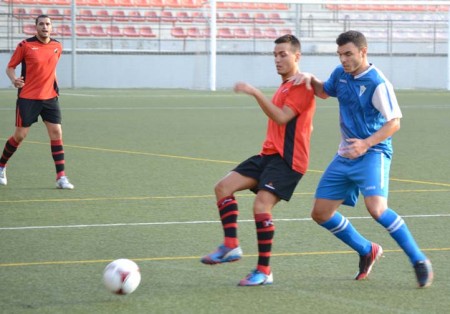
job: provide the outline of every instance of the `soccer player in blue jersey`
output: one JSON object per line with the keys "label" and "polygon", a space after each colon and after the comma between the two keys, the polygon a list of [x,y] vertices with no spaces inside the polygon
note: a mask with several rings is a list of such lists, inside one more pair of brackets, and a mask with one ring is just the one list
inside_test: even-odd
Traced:
{"label": "soccer player in blue jersey", "polygon": [[336,41],[338,46],[337,51],[341,64],[335,68],[328,80],[323,82],[310,73],[301,73],[296,76],[296,83],[305,83],[314,89],[315,95],[321,98],[336,97],[339,103],[341,141],[337,153],[325,171],[317,187],[314,204],[311,215],[315,221],[353,249],[360,255],[359,270],[354,279],[359,280],[367,278],[375,262],[384,253],[381,246],[366,239],[356,230],[349,220],[337,211],[340,205],[355,206],[359,193],[363,194],[366,207],[372,217],[389,232],[392,237],[408,256],[414,268],[419,287],[426,287],[432,284],[433,272],[430,261],[418,247],[405,222],[395,211],[389,208],[387,203],[390,165],[393,152],[391,138],[400,128],[400,119],[402,115],[392,85],[376,67],[368,62],[367,57],[368,46],[364,35],[356,31],[349,31],[339,35]]}

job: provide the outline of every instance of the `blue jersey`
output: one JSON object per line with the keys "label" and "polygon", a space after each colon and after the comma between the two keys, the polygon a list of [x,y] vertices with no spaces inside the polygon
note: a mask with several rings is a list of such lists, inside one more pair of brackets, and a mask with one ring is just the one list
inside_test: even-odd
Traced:
{"label": "blue jersey", "polygon": [[[346,73],[340,64],[332,73],[330,77],[324,84],[324,91],[330,96],[337,97],[339,104],[341,139],[338,154],[342,156],[343,148],[349,144],[345,140],[351,138],[363,139],[367,138],[379,130],[386,122],[396,118],[401,118],[402,114],[397,101],[392,85],[376,67],[372,65],[364,72],[356,76]],[[391,158],[393,150],[390,136],[385,140],[370,148],[369,151],[375,151],[382,152]]]}

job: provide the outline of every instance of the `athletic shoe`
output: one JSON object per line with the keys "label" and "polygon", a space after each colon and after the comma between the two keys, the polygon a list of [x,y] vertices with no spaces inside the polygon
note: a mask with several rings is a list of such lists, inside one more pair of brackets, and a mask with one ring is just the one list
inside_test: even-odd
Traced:
{"label": "athletic shoe", "polygon": [[7,167],[0,167],[0,185],[7,185],[6,168]]}
{"label": "athletic shoe", "polygon": [[74,185],[70,183],[67,177],[65,176],[61,176],[56,182],[56,187],[59,189],[74,189]]}
{"label": "athletic shoe", "polygon": [[241,248],[239,246],[235,248],[229,248],[222,244],[217,249],[217,250],[201,258],[201,262],[205,264],[213,265],[216,264],[229,262],[233,262],[238,260],[241,259],[243,253]]}
{"label": "athletic shoe", "polygon": [[383,250],[381,246],[375,243],[372,243],[372,245],[371,252],[363,256],[360,256],[359,269],[359,271],[355,277],[355,280],[359,280],[366,279],[370,273],[375,262],[382,256],[383,252]]}
{"label": "athletic shoe", "polygon": [[259,271],[255,269],[252,272],[239,282],[238,286],[252,286],[265,285],[269,285],[273,283],[273,276],[272,272],[268,275]]}
{"label": "athletic shoe", "polygon": [[434,276],[431,263],[428,259],[424,261],[419,261],[415,263],[414,268],[418,283],[419,288],[425,288],[431,285],[433,280],[433,276]]}

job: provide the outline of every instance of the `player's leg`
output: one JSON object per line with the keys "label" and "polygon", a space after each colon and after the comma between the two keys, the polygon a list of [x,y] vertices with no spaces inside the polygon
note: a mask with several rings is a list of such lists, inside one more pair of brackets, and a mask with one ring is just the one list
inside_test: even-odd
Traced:
{"label": "player's leg", "polygon": [[0,158],[0,185],[7,185],[6,169],[6,165],[9,160],[16,151],[21,143],[28,133],[30,127],[16,127],[14,134],[6,141],[2,154]]}
{"label": "player's leg", "polygon": [[342,204],[349,206],[355,206],[358,198],[359,189],[350,176],[352,171],[356,166],[356,161],[346,159],[339,156],[336,156],[327,168],[322,177],[318,185],[316,192],[316,198],[311,215],[314,221],[329,231],[335,236],[357,252],[360,257],[359,270],[355,277],[356,280],[365,279],[370,272],[374,263],[382,254],[382,247],[368,240],[358,232],[347,218],[337,211],[338,207]]}
{"label": "player's leg", "polygon": [[420,287],[425,287],[430,285],[433,278],[433,274],[431,264],[425,255],[419,248],[404,220],[393,210],[389,208],[387,200],[389,187],[389,176],[391,159],[383,154],[376,154],[372,153],[365,156],[361,166],[365,169],[361,177],[361,191],[363,191],[365,204],[371,216],[389,232],[391,236],[398,244],[408,256],[416,272],[418,282]]}
{"label": "player's leg", "polygon": [[221,179],[215,186],[215,191],[218,209],[224,234],[224,241],[215,251],[201,258],[201,263],[212,265],[227,262],[231,262],[239,260],[242,256],[242,251],[240,247],[237,232],[238,225],[237,220],[239,212],[238,209],[238,204],[234,196],[234,192],[253,188],[257,183],[256,179],[242,175],[235,171],[232,171]]}
{"label": "player's leg", "polygon": [[272,221],[272,208],[279,202],[280,198],[272,193],[261,189],[257,194],[254,203],[254,215],[256,230],[258,249],[258,259],[256,268],[252,272],[239,282],[239,286],[250,286],[272,284],[273,282],[273,277],[270,265],[270,260],[275,229],[275,227]]}
{"label": "player's leg", "polygon": [[59,103],[57,98],[43,101],[43,108],[41,114],[41,116],[44,121],[50,139],[50,143],[52,156],[54,162],[56,173],[56,184],[57,188],[66,189],[73,189],[74,187],[69,181],[65,173],[65,158],[63,146],[61,119],[61,112],[59,107]]}
{"label": "player's leg", "polygon": [[256,233],[258,248],[258,259],[256,268],[238,284],[241,286],[251,286],[273,284],[273,276],[269,262],[271,256],[275,227],[272,221],[272,211],[274,207],[280,200],[289,201],[303,175],[293,170],[280,155],[264,156],[264,169],[260,176],[257,189],[257,195],[254,202],[253,209],[256,229]]}
{"label": "player's leg", "polygon": [[13,135],[9,138],[5,144],[2,154],[0,158],[0,185],[7,185],[6,170],[6,165],[9,160],[16,151],[21,143],[25,138],[29,131],[30,126],[37,121],[41,108],[39,104],[35,104],[35,102],[31,100],[18,98],[16,102],[16,109],[15,130]]}
{"label": "player's leg", "polygon": [[364,198],[366,205],[369,211],[376,221],[385,228],[410,259],[415,271],[419,287],[426,287],[432,284],[433,276],[433,272],[431,263],[424,253],[420,249],[405,222],[402,217],[398,215],[395,211],[387,207],[387,201],[384,197],[374,196]]}

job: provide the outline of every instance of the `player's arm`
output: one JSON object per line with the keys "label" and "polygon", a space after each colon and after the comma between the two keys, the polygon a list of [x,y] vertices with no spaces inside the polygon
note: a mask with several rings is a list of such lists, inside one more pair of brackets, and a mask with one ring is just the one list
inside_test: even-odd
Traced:
{"label": "player's arm", "polygon": [[7,67],[6,69],[6,73],[12,84],[17,88],[22,88],[25,84],[23,77],[16,78],[15,69],[11,67]]}
{"label": "player's arm", "polygon": [[294,81],[294,85],[298,85],[305,84],[307,88],[308,89],[309,89],[313,88],[315,95],[320,98],[325,99],[329,97],[329,96],[324,90],[324,83],[317,78],[313,74],[305,72],[298,72],[289,80]]}
{"label": "player's arm", "polygon": [[246,83],[240,82],[235,85],[234,90],[236,92],[242,92],[249,95],[254,97],[265,114],[271,119],[278,124],[281,125],[285,124],[295,117],[297,115],[292,109],[287,106],[280,108],[275,105],[258,89]]}
{"label": "player's arm", "polygon": [[351,138],[346,140],[350,145],[346,147],[346,151],[343,155],[343,157],[352,158],[350,159],[356,158],[366,153],[369,148],[376,145],[381,142],[390,137],[400,129],[400,118],[394,118],[384,124],[380,129],[369,137],[365,139],[361,139]]}

